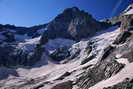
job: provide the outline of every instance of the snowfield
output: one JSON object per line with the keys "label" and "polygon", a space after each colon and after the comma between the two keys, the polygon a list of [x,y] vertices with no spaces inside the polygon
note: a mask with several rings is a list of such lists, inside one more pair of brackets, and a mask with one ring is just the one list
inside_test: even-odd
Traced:
{"label": "snowfield", "polygon": [[[50,40],[45,46],[47,51],[51,52],[52,51],[60,47],[65,46],[72,48],[77,48],[82,49],[82,50],[79,55],[79,56],[75,58],[73,62],[69,62],[65,64],[59,64],[51,60],[51,59],[48,55],[48,54],[44,52],[42,57],[40,61],[35,64],[32,68],[18,67],[14,68],[16,69],[9,70],[11,71],[15,70],[19,76],[19,77],[13,75],[9,75],[9,77],[5,80],[4,80],[0,82],[6,81],[5,86],[9,86],[15,84],[10,82],[19,82],[19,84],[24,83],[24,82],[29,80],[30,79],[35,79],[47,77],[42,81],[44,82],[49,81],[53,81],[59,78],[64,74],[67,72],[74,72],[73,74],[65,78],[65,80],[74,80],[77,75],[83,72],[82,68],[87,67],[85,66],[93,65],[97,63],[98,59],[100,56],[100,54],[104,48],[104,44],[106,48],[106,45],[111,44],[111,43],[116,37],[119,34],[120,30],[118,27],[112,27],[108,29],[106,31],[98,32],[96,36],[92,37],[93,38],[84,39],[77,43],[71,40],[64,39],[60,39]],[[98,56],[89,62],[83,65],[80,65],[82,60],[86,58],[88,56],[85,52],[85,48],[87,47],[87,44],[89,40],[93,40],[94,41],[96,46],[96,50],[94,51],[98,51]],[[33,39],[28,39],[23,42],[20,43],[16,46],[19,48],[24,50],[25,51],[29,51],[29,52],[33,50],[34,49],[36,44],[38,44],[40,37],[37,37]],[[47,88],[46,87],[43,89],[47,89],[52,85],[48,85]],[[94,87],[90,89],[98,89]],[[93,54],[93,53],[94,52],[90,53]],[[120,62],[122,62],[121,59]],[[15,80],[12,80],[13,79]]]}
{"label": "snowfield", "polygon": [[[29,39],[25,39],[25,41],[24,42],[20,42],[16,47],[23,50],[24,51],[28,52],[32,52],[33,50],[36,46],[37,43],[38,45],[40,38],[41,37],[35,37],[37,38]],[[26,38],[27,38],[27,37],[26,36]]]}
{"label": "snowfield", "polygon": [[77,43],[75,41],[67,39],[59,38],[53,40],[49,40],[47,44],[45,45],[44,46],[49,53],[53,52],[54,50],[60,48],[60,47],[64,47],[64,46],[69,48],[75,43]]}

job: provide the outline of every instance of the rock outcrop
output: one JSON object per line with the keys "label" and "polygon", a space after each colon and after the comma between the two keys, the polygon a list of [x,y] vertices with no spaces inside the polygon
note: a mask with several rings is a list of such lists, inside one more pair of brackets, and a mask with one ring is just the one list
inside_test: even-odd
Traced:
{"label": "rock outcrop", "polygon": [[60,37],[63,38],[72,39],[78,41],[79,41],[83,38],[85,38],[93,36],[96,32],[104,29],[108,27],[109,25],[106,23],[99,22],[95,20],[92,16],[93,15],[91,15],[84,11],[80,10],[76,7],[72,7],[74,8],[69,8],[64,10],[64,12],[58,15],[54,20],[49,23],[47,27],[47,31],[45,32],[44,33],[42,37],[42,41],[45,38],[51,39],[60,38]]}
{"label": "rock outcrop", "polygon": [[73,86],[72,81],[67,81],[65,82],[64,82],[57,84],[50,89],[72,89],[72,84]]}
{"label": "rock outcrop", "polygon": [[[128,59],[129,62],[133,62],[132,59],[133,59],[132,54],[133,50],[132,52],[133,43],[132,45],[133,42],[132,37],[133,35],[132,28],[133,30],[132,26],[133,26],[132,22],[133,18],[132,19],[132,14],[126,14],[125,16],[125,14],[120,18],[122,19],[121,22],[120,30],[121,32],[113,43],[112,47],[111,45],[106,48],[103,53],[99,59],[99,60],[96,65],[95,64],[93,68],[89,68],[87,72],[82,75],[77,81],[78,81],[78,83],[77,85],[82,89],[87,89],[92,86],[99,82],[99,81],[104,80],[111,77],[112,76],[116,74],[123,68],[124,68],[124,64],[119,63],[117,60],[116,55],[118,54],[122,55],[119,57],[122,58]],[[132,84],[128,86],[127,84],[131,84],[128,82],[126,83],[124,83],[116,85],[112,87],[106,88],[104,89],[119,89],[117,88],[123,89],[127,89],[132,87]],[[121,85],[123,84],[127,85],[125,86]]]}
{"label": "rock outcrop", "polygon": [[[8,67],[15,66],[19,65],[30,66],[34,64],[38,61],[39,61],[41,57],[43,52],[44,52],[44,49],[39,46],[39,41],[38,37],[42,35],[41,34],[46,30],[46,25],[48,24],[38,25],[40,26],[26,27],[17,27],[13,25],[4,25],[0,24],[0,51],[1,49],[0,56],[0,66],[4,66]],[[32,40],[37,42],[33,43],[35,42],[32,42]]]}
{"label": "rock outcrop", "polygon": [[3,46],[0,46],[0,51],[1,49],[0,56],[0,66],[10,67],[13,66],[21,65],[26,66],[30,66],[34,64],[38,61],[39,61],[40,58],[42,54],[42,52],[41,48],[38,48],[38,47],[32,52],[25,51],[21,49],[19,49],[13,46],[9,45],[4,45],[6,46],[1,47]]}
{"label": "rock outcrop", "polygon": [[129,15],[131,14],[126,14],[128,15],[123,15],[122,17],[121,30],[122,31],[132,30],[133,28],[133,14]]}
{"label": "rock outcrop", "polygon": [[109,47],[106,48],[105,51],[101,57],[101,60],[100,58],[98,62],[93,68],[89,69],[88,70],[88,71],[84,73],[82,77],[78,78],[80,79],[76,81],[78,81],[78,86],[82,89],[87,89],[92,86],[99,82],[100,81],[101,81],[108,78],[117,73],[125,66],[122,64],[117,62],[112,54],[112,53],[114,49],[109,46]]}

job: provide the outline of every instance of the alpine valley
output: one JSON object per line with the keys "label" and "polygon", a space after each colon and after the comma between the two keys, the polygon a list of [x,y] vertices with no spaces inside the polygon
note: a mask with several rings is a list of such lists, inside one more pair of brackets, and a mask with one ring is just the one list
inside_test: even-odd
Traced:
{"label": "alpine valley", "polygon": [[0,89],[133,89],[133,69],[132,71],[133,65],[133,4],[131,4],[121,13],[117,16],[99,21],[98,21],[90,14],[76,7],[69,8],[65,9],[62,13],[56,16],[53,20],[46,24],[38,25],[31,27],[19,27],[12,25],[8,25],[10,24],[4,25],[0,24]]}

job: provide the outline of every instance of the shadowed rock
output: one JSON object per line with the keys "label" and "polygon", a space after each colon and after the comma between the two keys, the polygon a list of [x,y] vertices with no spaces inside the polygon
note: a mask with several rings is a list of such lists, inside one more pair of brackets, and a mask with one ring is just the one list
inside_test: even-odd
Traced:
{"label": "shadowed rock", "polygon": [[69,8],[65,9],[63,13],[59,14],[54,20],[49,23],[47,27],[47,31],[43,33],[42,39],[49,38],[47,39],[63,38],[72,39],[78,41],[82,39],[83,38],[91,37],[92,36],[98,31],[103,30],[103,27],[105,30],[107,24],[105,23],[101,23],[95,20],[92,16],[93,15],[91,15],[84,11],[77,9],[79,8],[74,7],[73,8]]}

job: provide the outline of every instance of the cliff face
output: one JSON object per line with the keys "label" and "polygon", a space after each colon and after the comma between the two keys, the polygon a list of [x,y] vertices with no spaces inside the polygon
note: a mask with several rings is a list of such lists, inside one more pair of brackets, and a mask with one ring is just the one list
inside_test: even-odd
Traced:
{"label": "cliff face", "polygon": [[[91,37],[91,36],[95,35],[96,32],[107,28],[109,25],[106,23],[99,22],[95,20],[92,16],[93,15],[91,15],[84,11],[80,10],[76,7],[72,7],[74,8],[69,8],[64,10],[64,12],[60,14],[56,17],[55,18],[55,19],[48,24],[47,29],[48,29],[47,32],[44,33],[43,36],[49,39],[61,38],[65,38],[74,40],[79,41],[83,38]],[[103,25],[104,23],[104,27]],[[43,37],[42,38],[43,40]]]}
{"label": "cliff face", "polygon": [[132,30],[133,26],[132,28],[133,24],[133,15],[132,14],[130,15],[126,15],[122,16],[121,31],[123,31]]}

